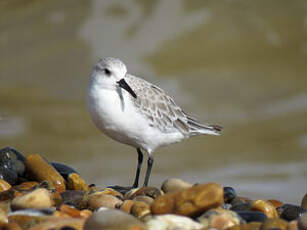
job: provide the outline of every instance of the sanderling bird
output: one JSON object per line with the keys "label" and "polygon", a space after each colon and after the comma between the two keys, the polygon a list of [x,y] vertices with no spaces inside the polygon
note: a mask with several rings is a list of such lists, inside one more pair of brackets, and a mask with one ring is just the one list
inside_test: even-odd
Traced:
{"label": "sanderling bird", "polygon": [[219,135],[222,129],[220,126],[203,124],[196,119],[187,114],[175,103],[173,99],[169,96],[160,88],[142,79],[127,73],[126,65],[120,60],[116,58],[108,57],[98,61],[94,67],[90,78],[87,97],[87,103],[89,112],[94,123],[100,130],[108,136],[122,143],[135,147],[138,154],[138,163],[134,182],[132,187],[138,187],[139,178],[141,167],[143,160],[143,154],[141,150],[145,150],[148,154],[147,168],[144,182],[144,186],[148,185],[152,167],[154,161],[153,157],[153,153],[158,147],[181,141],[191,136],[208,134],[213,135]]}

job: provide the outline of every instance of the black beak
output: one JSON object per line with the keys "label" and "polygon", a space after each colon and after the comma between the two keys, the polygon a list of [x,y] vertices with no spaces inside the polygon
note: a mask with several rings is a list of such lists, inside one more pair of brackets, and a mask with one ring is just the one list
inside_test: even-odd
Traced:
{"label": "black beak", "polygon": [[124,89],[128,92],[135,98],[137,98],[137,95],[135,93],[127,83],[124,79],[124,78],[122,79],[121,80],[117,82],[119,86],[120,87]]}

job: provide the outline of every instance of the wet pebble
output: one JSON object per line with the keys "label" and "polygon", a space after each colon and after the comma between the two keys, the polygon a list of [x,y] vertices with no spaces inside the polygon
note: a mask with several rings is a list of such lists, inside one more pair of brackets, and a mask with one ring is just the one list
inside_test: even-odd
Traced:
{"label": "wet pebble", "polygon": [[236,191],[231,187],[225,187],[223,188],[224,192],[224,202],[227,203],[231,203],[237,196]]}
{"label": "wet pebble", "polygon": [[280,213],[281,211],[280,218],[284,219],[288,221],[291,221],[296,219],[302,215],[307,212],[307,210],[299,206],[289,204],[285,204],[279,208]]}
{"label": "wet pebble", "polygon": [[242,199],[239,197],[235,197],[231,202],[231,208],[229,209],[236,211],[242,211],[249,210],[251,206],[251,202],[249,201],[244,200],[246,199]]}
{"label": "wet pebble", "polygon": [[24,176],[23,175],[25,171],[25,167],[24,163],[25,161],[25,157],[19,152],[13,148],[9,147],[7,147],[0,150],[0,168],[5,168],[13,171],[20,176]]}
{"label": "wet pebble", "polygon": [[131,211],[131,209],[135,202],[136,201],[130,200],[124,200],[120,208],[120,210],[125,211],[123,212],[130,213]]}
{"label": "wet pebble", "polygon": [[75,207],[79,209],[82,209],[86,207],[86,202],[83,201],[84,195],[85,195],[85,191],[71,190],[67,190],[61,193],[60,194],[62,198],[64,204],[70,205]]}
{"label": "wet pebble", "polygon": [[11,185],[4,180],[0,179],[0,192],[5,191],[11,188]]}
{"label": "wet pebble", "polygon": [[13,199],[12,202],[11,206],[13,210],[23,209],[34,208],[34,209],[47,208],[51,207],[54,203],[51,197],[51,195],[49,191],[45,189],[41,188],[40,188],[21,196],[19,196]]}
{"label": "wet pebble", "polygon": [[232,226],[242,224],[246,222],[236,213],[232,211],[219,208],[217,209],[212,209],[206,212],[198,218],[198,220],[205,228],[212,229],[210,228],[222,230],[232,227]]}
{"label": "wet pebble", "polygon": [[148,196],[142,195],[138,196],[137,196],[132,200],[137,201],[139,201],[147,203],[149,205],[151,205],[154,201],[154,199]]}
{"label": "wet pebble", "polygon": [[307,213],[304,214],[298,218],[298,229],[301,230],[307,230]]}
{"label": "wet pebble", "polygon": [[243,210],[245,211],[236,211],[236,213],[240,216],[247,222],[264,222],[267,218],[267,217],[263,212],[257,211],[247,211]]}
{"label": "wet pebble", "polygon": [[276,208],[271,204],[270,203],[263,200],[256,200],[251,203],[251,205],[250,210],[257,211],[259,211],[265,213],[268,218],[277,218],[278,216],[278,214]]}
{"label": "wet pebble", "polygon": [[106,229],[127,230],[145,230],[146,228],[144,224],[139,220],[133,216],[126,213],[122,211],[114,209],[106,209],[101,211],[93,213],[93,215],[89,217],[86,221],[84,226],[84,230],[99,230]]}
{"label": "wet pebble", "polygon": [[301,202],[301,207],[305,209],[307,209],[307,193],[306,193],[303,198]]}
{"label": "wet pebble", "polygon": [[166,180],[165,180],[162,184],[161,188],[164,193],[169,193],[182,191],[193,186],[193,185],[180,179],[175,178],[171,178]]}
{"label": "wet pebble", "polygon": [[123,201],[118,198],[114,196],[105,194],[98,192],[95,193],[90,195],[89,195],[87,199],[87,207],[91,210],[96,210],[100,208],[100,207],[115,208],[119,207],[122,205]]}
{"label": "wet pebble", "polygon": [[11,185],[12,185],[16,184],[18,177],[17,173],[12,170],[2,167],[0,167],[0,178],[1,180],[5,180],[7,182]]}
{"label": "wet pebble", "polygon": [[298,221],[296,220],[294,220],[288,223],[288,225],[287,230],[298,230]]}
{"label": "wet pebble", "polygon": [[139,219],[143,221],[146,219],[149,219],[146,217],[151,216],[150,204],[149,206],[147,203],[139,201],[135,201],[131,208],[131,214]]}
{"label": "wet pebble", "polygon": [[194,230],[203,229],[201,224],[187,217],[169,214],[165,214],[167,215],[158,215],[153,217],[153,218],[146,222],[147,229],[150,230]]}
{"label": "wet pebble", "polygon": [[223,188],[219,184],[213,183],[208,184],[196,185],[183,191],[172,193],[167,194],[157,197],[151,206],[153,214],[175,214],[189,216],[197,216],[201,214],[205,211],[211,208],[215,208],[221,206],[223,203]]}
{"label": "wet pebble", "polygon": [[72,173],[68,175],[68,181],[67,185],[68,189],[73,190],[78,190],[87,191],[89,190],[89,186],[88,186],[83,178],[81,178],[79,174],[75,173]]}
{"label": "wet pebble", "polygon": [[274,229],[287,230],[288,223],[284,220],[279,218],[269,218],[262,224],[261,229],[262,230],[270,230]]}
{"label": "wet pebble", "polygon": [[27,172],[29,173],[30,177],[34,179],[39,182],[46,181],[54,185],[56,189],[60,192],[65,191],[65,181],[63,177],[45,160],[38,154],[32,154],[26,157],[26,164]]}
{"label": "wet pebble", "polygon": [[143,195],[144,196],[148,196],[154,199],[155,199],[160,196],[164,194],[163,191],[157,188],[153,187],[141,187],[143,188],[139,188],[131,190],[126,194],[125,195],[125,199],[133,199],[137,196]]}
{"label": "wet pebble", "polygon": [[78,173],[74,168],[73,170],[73,168],[62,163],[56,162],[51,162],[50,164],[54,167],[61,176],[66,180],[67,180],[69,175],[73,173],[79,174]]}
{"label": "wet pebble", "polygon": [[84,225],[85,219],[80,218],[76,218],[58,217],[53,217],[46,221],[45,221],[42,223],[35,225],[28,229],[29,230],[82,230]]}
{"label": "wet pebble", "polygon": [[22,229],[17,223],[11,222],[12,223],[1,224],[0,229],[3,230],[22,230]]}
{"label": "wet pebble", "polygon": [[8,223],[8,218],[6,213],[1,207],[0,210],[0,225],[3,224]]}

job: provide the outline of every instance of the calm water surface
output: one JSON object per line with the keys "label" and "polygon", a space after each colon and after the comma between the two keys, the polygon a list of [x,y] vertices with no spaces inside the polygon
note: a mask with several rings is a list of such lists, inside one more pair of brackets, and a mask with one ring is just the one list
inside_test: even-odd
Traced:
{"label": "calm water surface", "polygon": [[152,184],[159,186],[166,177],[178,177],[194,182],[216,181],[236,188],[240,194],[256,198],[273,198],[298,203],[307,190],[307,8],[307,2],[302,0],[286,1],[248,1],[244,0],[198,1],[179,0],[159,1],[144,1],[136,0],[122,1],[82,0],[52,1],[0,0],[0,146],[12,145],[26,154],[39,153],[45,156],[51,161],[60,161],[75,167],[89,182],[102,185],[119,184],[127,185],[132,183],[136,162],[136,154],[133,148],[115,142],[100,133],[90,120],[85,103],[87,84],[92,66],[100,57],[113,56],[123,59],[130,73],[140,76],[159,85],[172,95],[183,108],[203,121],[222,125],[225,131],[221,137],[196,137],[178,144],[159,149],[155,155],[156,163],[153,170]]}

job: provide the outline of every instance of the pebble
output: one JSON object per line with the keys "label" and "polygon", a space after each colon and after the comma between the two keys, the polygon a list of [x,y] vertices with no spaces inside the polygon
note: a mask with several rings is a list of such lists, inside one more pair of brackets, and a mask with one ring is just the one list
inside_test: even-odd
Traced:
{"label": "pebble", "polygon": [[219,209],[212,209],[206,212],[201,216],[197,219],[204,227],[209,229],[213,228],[215,229],[224,230],[233,226],[245,223],[245,222],[238,214],[234,212],[229,210],[225,210],[221,208],[217,208]]}
{"label": "pebble", "polygon": [[116,197],[120,199],[122,199],[125,197],[122,194],[115,190],[111,188],[105,188],[103,189],[95,187],[94,189],[92,188],[90,188],[90,193],[99,192],[101,193],[99,194],[102,194],[111,195]]}
{"label": "pebble", "polygon": [[53,184],[58,191],[61,192],[65,191],[65,181],[63,177],[45,160],[38,154],[32,154],[26,157],[26,165],[27,171],[32,178],[39,182],[45,181],[45,180]]}
{"label": "pebble", "polygon": [[162,185],[161,188],[164,193],[170,193],[182,191],[189,188],[193,186],[193,185],[180,179],[174,178],[170,178],[166,180],[165,180]]}
{"label": "pebble", "polygon": [[240,216],[247,222],[264,222],[267,218],[266,214],[262,212],[258,211],[236,211],[236,213]]}
{"label": "pebble", "polygon": [[301,202],[301,207],[305,209],[307,209],[307,193],[306,193],[303,198]]}
{"label": "pebble", "polygon": [[154,199],[148,196],[142,195],[138,195],[140,196],[136,196],[133,200],[135,201],[139,201],[147,203],[149,205],[151,205],[154,201]]}
{"label": "pebble", "polygon": [[307,215],[306,213],[304,214],[298,218],[298,230],[307,230]]}
{"label": "pebble", "polygon": [[270,203],[263,200],[256,200],[251,203],[250,211],[251,210],[256,211],[260,211],[264,213],[265,213],[268,218],[277,218],[278,216],[277,210],[276,210],[274,206],[270,204]]}
{"label": "pebble", "polygon": [[231,202],[231,210],[238,211],[242,211],[246,210],[246,211],[250,209],[251,205],[251,202],[249,201],[244,200],[246,199],[242,199],[239,197],[235,197]]}
{"label": "pebble", "polygon": [[16,184],[18,177],[17,173],[12,170],[2,167],[0,167],[0,179],[3,180],[4,180],[11,185],[12,185]]}
{"label": "pebble", "polygon": [[262,223],[260,222],[249,222],[251,223],[247,223],[240,225],[236,225],[229,228],[228,230],[260,230]]}
{"label": "pebble", "polygon": [[160,196],[164,194],[162,190],[159,189],[154,187],[143,187],[141,188],[133,189],[128,192],[125,196],[124,195],[125,199],[131,199],[133,200],[136,196],[145,195],[143,196],[148,196],[154,199],[155,199]]}
{"label": "pebble", "polygon": [[224,202],[227,203],[231,203],[237,196],[237,194],[235,190],[231,187],[225,187],[223,188],[224,192]]}
{"label": "pebble", "polygon": [[80,217],[81,215],[79,210],[71,206],[64,204],[60,206],[59,210],[62,212],[67,214],[71,217]]}
{"label": "pebble", "polygon": [[298,221],[296,220],[294,220],[288,223],[288,225],[287,230],[298,230]]}
{"label": "pebble", "polygon": [[282,202],[278,200],[271,199],[267,201],[276,208],[278,208],[282,206],[284,204]]}
{"label": "pebble", "polygon": [[79,209],[83,209],[86,208],[87,204],[86,203],[83,199],[85,194],[85,191],[71,190],[67,190],[61,193],[60,194],[62,198],[64,204],[70,205]]}
{"label": "pebble", "polygon": [[130,200],[124,200],[120,208],[120,210],[125,211],[123,212],[130,213],[131,211],[131,209],[135,202],[136,201]]}
{"label": "pebble", "polygon": [[0,210],[0,225],[3,224],[8,223],[8,218],[6,213],[1,207]]}
{"label": "pebble", "polygon": [[86,221],[84,226],[84,230],[100,230],[104,229],[129,230],[145,230],[146,226],[139,220],[133,216],[126,213],[122,211],[114,209],[106,209],[101,211],[93,213],[93,215],[89,217]]}
{"label": "pebble", "polygon": [[12,223],[2,224],[1,223],[0,229],[3,230],[22,230],[21,228],[17,223],[11,222]]}
{"label": "pebble", "polygon": [[32,208],[36,209],[47,208],[51,207],[54,203],[52,199],[51,200],[51,195],[49,191],[45,189],[41,188],[40,188],[21,196],[15,197],[12,201],[11,208],[14,210]]}
{"label": "pebble", "polygon": [[123,201],[118,198],[114,196],[105,194],[98,192],[95,193],[90,195],[89,195],[87,199],[87,207],[91,210],[96,210],[101,207],[114,208],[120,207],[122,205]]}
{"label": "pebble", "polygon": [[81,178],[79,174],[75,173],[72,173],[68,175],[68,181],[67,185],[68,189],[73,190],[78,190],[87,191],[89,190],[89,186],[88,186],[83,178]]}
{"label": "pebble", "polygon": [[131,208],[131,214],[139,219],[143,221],[149,216],[151,215],[150,205],[147,204],[147,203],[139,201],[135,201]]}
{"label": "pebble", "polygon": [[58,217],[52,217],[52,218],[42,223],[36,225],[28,229],[29,230],[83,230],[83,226],[85,221],[85,219],[79,218],[80,219],[76,218]]}
{"label": "pebble", "polygon": [[25,162],[25,158],[21,153],[14,149],[10,147],[7,147],[0,150],[0,168],[5,168],[13,171],[20,176],[24,176],[23,175],[25,171],[25,167],[24,162]]}
{"label": "pebble", "polygon": [[2,179],[0,179],[0,192],[8,190],[11,188],[11,185],[4,180]]}
{"label": "pebble", "polygon": [[287,230],[288,223],[284,220],[279,218],[269,218],[262,224],[261,229],[262,230],[269,230],[274,229]]}
{"label": "pebble", "polygon": [[289,204],[285,204],[279,208],[280,212],[281,212],[280,217],[281,218],[288,221],[291,221],[296,219],[302,215],[307,212],[307,210],[299,206]]}
{"label": "pebble", "polygon": [[54,167],[61,176],[66,180],[67,180],[69,175],[73,173],[79,174],[78,173],[74,168],[73,170],[73,168],[62,163],[56,162],[51,162],[50,164]]}
{"label": "pebble", "polygon": [[159,215],[155,216],[148,221],[146,223],[147,229],[150,230],[198,230],[203,229],[203,226],[199,223],[187,217],[169,214],[164,214],[166,215]]}
{"label": "pebble", "polygon": [[205,184],[196,185],[183,191],[172,193],[167,194],[157,197],[153,203],[151,207],[153,214],[175,214],[189,216],[197,216],[201,214],[207,210],[211,208],[215,208],[221,206],[223,203],[223,188],[219,184],[213,183]]}

